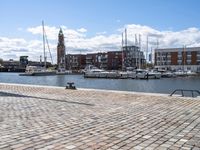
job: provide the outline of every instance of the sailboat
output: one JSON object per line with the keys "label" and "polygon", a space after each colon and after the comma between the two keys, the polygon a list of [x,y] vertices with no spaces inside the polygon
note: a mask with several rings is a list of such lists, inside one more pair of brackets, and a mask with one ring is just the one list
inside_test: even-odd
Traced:
{"label": "sailboat", "polygon": [[46,54],[45,50],[46,48],[45,44],[45,40],[47,41],[47,46],[48,44],[47,38],[45,39],[46,33],[45,35],[44,23],[42,20],[43,35],[43,44],[44,60],[44,67],[38,66],[31,66],[27,65],[26,68],[25,73],[19,74],[21,76],[43,76],[52,75],[56,75],[56,71],[52,70],[48,70],[46,67]]}

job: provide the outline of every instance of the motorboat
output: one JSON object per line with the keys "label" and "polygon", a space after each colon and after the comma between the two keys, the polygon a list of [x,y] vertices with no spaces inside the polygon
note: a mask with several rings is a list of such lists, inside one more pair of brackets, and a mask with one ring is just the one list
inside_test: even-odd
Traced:
{"label": "motorboat", "polygon": [[106,78],[107,73],[103,70],[102,69],[94,68],[93,69],[85,71],[84,76],[86,78]]}
{"label": "motorboat", "polygon": [[106,77],[105,71],[101,69],[99,69],[96,67],[92,65],[90,65],[86,66],[86,67],[83,72],[84,72],[84,77],[87,78],[101,78],[99,77],[104,78]]}
{"label": "motorboat", "polygon": [[118,72],[118,78],[123,79],[127,79],[128,77],[128,72],[124,72],[120,71],[122,72]]}
{"label": "motorboat", "polygon": [[188,70],[187,73],[188,76],[196,76],[197,74],[197,73],[190,70]]}
{"label": "motorboat", "polygon": [[147,74],[147,78],[150,79],[160,79],[161,77],[161,73],[160,72],[152,71],[148,71]]}
{"label": "motorboat", "polygon": [[136,77],[136,72],[134,71],[127,71],[127,74],[128,78],[135,79]]}
{"label": "motorboat", "polygon": [[176,76],[183,77],[188,76],[187,73],[187,71],[181,70],[176,70],[178,71],[174,72]]}
{"label": "motorboat", "polygon": [[142,69],[137,69],[136,72],[136,78],[139,79],[160,79],[161,77],[161,73],[160,72],[150,71]]}
{"label": "motorboat", "polygon": [[52,75],[56,75],[56,71],[52,70],[49,70],[43,67],[39,66],[27,66],[25,72],[25,73],[18,74],[21,76],[43,76]]}
{"label": "motorboat", "polygon": [[162,72],[161,75],[162,78],[171,78],[176,77],[176,74],[174,72],[166,71],[167,72]]}
{"label": "motorboat", "polygon": [[100,69],[92,65],[90,65],[86,67],[83,72],[84,72],[84,77],[87,78],[118,78],[118,76],[119,76],[117,72],[111,71],[111,72],[103,70],[104,69]]}
{"label": "motorboat", "polygon": [[136,69],[136,79],[146,79],[147,77],[147,75],[148,71],[143,69]]}

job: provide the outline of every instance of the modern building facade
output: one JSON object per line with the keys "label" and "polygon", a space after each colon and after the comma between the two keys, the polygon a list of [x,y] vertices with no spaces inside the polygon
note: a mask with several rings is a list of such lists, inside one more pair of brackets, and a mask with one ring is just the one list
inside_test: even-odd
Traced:
{"label": "modern building facade", "polygon": [[146,61],[145,60],[144,53],[141,51],[140,50],[138,46],[123,46],[123,55],[122,53],[123,57],[123,68],[125,69],[131,67],[136,68],[140,68],[144,67]]}
{"label": "modern building facade", "polygon": [[62,30],[61,28],[58,35],[58,39],[57,52],[57,64],[59,68],[65,68],[66,66],[65,67],[66,62],[65,59],[65,50],[64,35]]}
{"label": "modern building facade", "polygon": [[200,72],[200,47],[191,47],[185,48],[185,47],[183,48],[175,48],[159,49],[155,49],[155,68],[161,69],[172,70],[189,70],[197,72]]}

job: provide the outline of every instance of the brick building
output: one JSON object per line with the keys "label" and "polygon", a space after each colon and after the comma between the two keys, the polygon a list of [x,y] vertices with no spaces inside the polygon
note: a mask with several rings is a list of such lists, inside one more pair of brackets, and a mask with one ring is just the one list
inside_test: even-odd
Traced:
{"label": "brick building", "polygon": [[189,70],[197,72],[200,72],[200,47],[189,47],[187,48],[175,48],[159,49],[155,49],[155,67],[159,69],[178,70]]}
{"label": "brick building", "polygon": [[108,70],[121,70],[122,68],[122,52],[120,51],[109,51],[111,52],[107,52],[108,56],[107,67]]}
{"label": "brick building", "polygon": [[84,69],[86,65],[86,55],[78,54],[69,54],[67,55],[66,56],[66,69],[69,70],[77,70]]}
{"label": "brick building", "polygon": [[[76,69],[77,70],[82,69],[86,66],[89,65],[93,65],[99,68],[107,70],[122,70],[122,51],[107,51],[109,52],[99,53],[90,53],[85,55],[71,54],[66,55],[66,63],[67,69],[72,69],[72,70]],[[134,67],[139,67],[139,60],[140,62],[141,67],[144,66],[145,61],[143,52],[139,51],[138,47],[130,46],[126,47],[124,47],[123,55],[124,59],[124,66],[127,67],[131,67],[136,68]]]}

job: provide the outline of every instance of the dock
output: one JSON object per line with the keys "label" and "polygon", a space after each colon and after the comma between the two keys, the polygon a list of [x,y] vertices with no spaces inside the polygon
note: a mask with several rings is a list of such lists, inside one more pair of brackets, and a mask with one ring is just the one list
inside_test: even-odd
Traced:
{"label": "dock", "polygon": [[84,89],[71,90],[64,87],[56,87],[0,83],[0,150],[33,150],[37,149],[44,150],[115,150],[138,150],[142,149],[151,150],[155,149],[162,150],[175,150],[179,149],[190,150],[196,150],[200,149],[200,98],[176,97],[171,97],[165,94],[159,94],[102,90]]}

